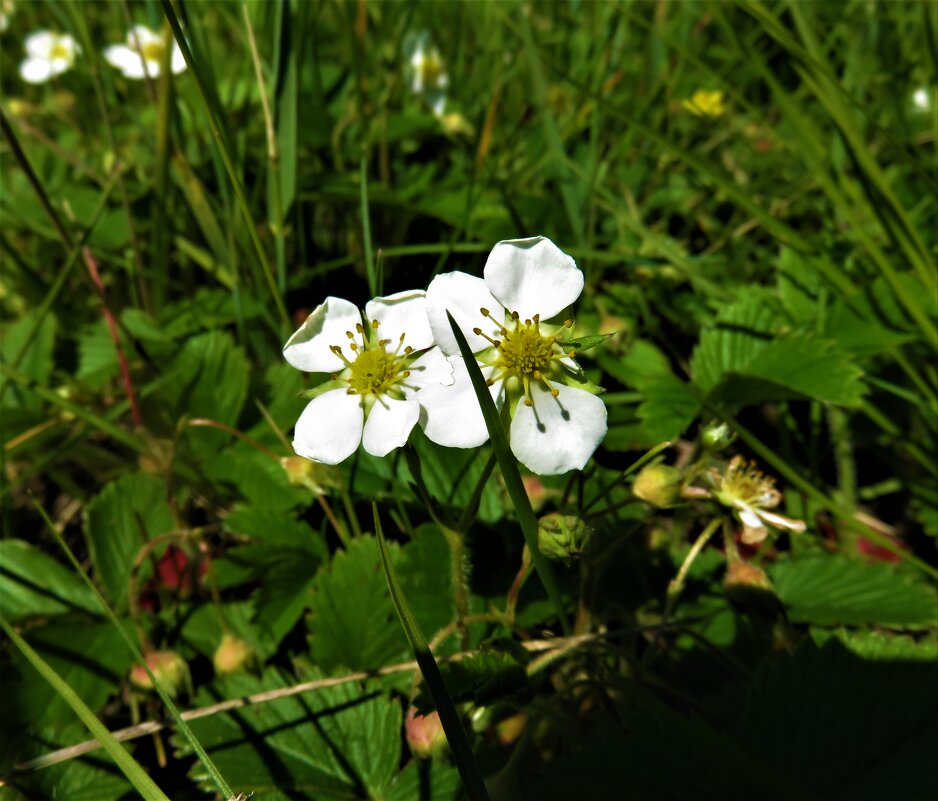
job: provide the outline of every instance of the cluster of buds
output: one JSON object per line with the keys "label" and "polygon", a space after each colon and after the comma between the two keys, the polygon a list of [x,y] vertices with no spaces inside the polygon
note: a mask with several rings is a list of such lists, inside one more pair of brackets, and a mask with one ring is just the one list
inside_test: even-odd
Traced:
{"label": "cluster of buds", "polygon": [[568,566],[578,559],[586,551],[592,536],[592,529],[580,518],[555,512],[542,516],[538,521],[538,547],[541,553],[550,560],[558,561]]}

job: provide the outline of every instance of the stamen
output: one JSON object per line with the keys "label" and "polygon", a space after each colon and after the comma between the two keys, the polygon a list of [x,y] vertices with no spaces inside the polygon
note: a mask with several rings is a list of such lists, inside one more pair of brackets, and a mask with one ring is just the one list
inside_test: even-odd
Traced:
{"label": "stamen", "polygon": [[491,315],[490,314],[489,310],[483,307],[481,307],[479,312],[483,315],[482,316],[487,318]]}

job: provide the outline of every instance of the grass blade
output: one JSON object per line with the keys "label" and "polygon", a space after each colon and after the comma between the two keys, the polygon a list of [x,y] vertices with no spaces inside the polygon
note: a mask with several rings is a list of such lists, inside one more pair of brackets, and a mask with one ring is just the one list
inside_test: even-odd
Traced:
{"label": "grass blade", "polygon": [[447,690],[438,666],[425,637],[401,589],[389,555],[378,512],[377,505],[373,502],[374,525],[383,567],[391,597],[416,660],[436,706],[448,742],[468,796],[473,801],[489,801],[488,793],[457,711]]}
{"label": "grass blade", "polygon": [[569,625],[552,567],[538,549],[537,520],[524,487],[514,456],[512,452],[498,411],[486,385],[484,377],[462,332],[448,311],[447,317],[465,363],[487,427],[495,455],[527,545],[531,553],[537,573],[555,608],[565,635],[570,633]]}
{"label": "grass blade", "polygon": [[[143,668],[180,731],[185,737],[212,778],[224,798],[232,798],[233,792],[186,722],[161,683],[151,670],[137,644],[127,631],[111,607],[85,571],[55,525],[41,505],[36,501],[35,507],[46,523],[75,570],[91,590],[108,618],[117,630],[136,660]],[[105,729],[108,738],[114,739]],[[120,748],[115,739],[114,744]]]}
{"label": "grass blade", "polygon": [[0,616],[0,626],[17,648],[40,674],[68,704],[111,757],[119,768],[145,801],[169,801],[169,799],[152,780],[142,767],[131,755],[111,734],[94,713],[75,692],[55,671],[10,625],[4,617]]}

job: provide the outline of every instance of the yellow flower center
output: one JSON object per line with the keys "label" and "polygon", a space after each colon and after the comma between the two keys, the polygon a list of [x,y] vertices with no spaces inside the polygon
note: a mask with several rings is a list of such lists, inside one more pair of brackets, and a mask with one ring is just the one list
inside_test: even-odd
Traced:
{"label": "yellow flower center", "polygon": [[[553,371],[555,360],[576,355],[574,351],[564,351],[561,342],[556,335],[548,335],[541,332],[539,314],[522,322],[517,312],[510,313],[514,326],[510,329],[496,322],[487,309],[481,307],[480,312],[484,317],[492,319],[499,327],[501,339],[493,339],[482,332],[480,328],[474,328],[472,332],[490,341],[495,349],[494,365],[501,371],[486,381],[489,386],[500,380],[512,378],[516,379],[523,389],[524,403],[529,406],[533,405],[530,388],[532,379],[543,383],[555,398],[559,393],[544,374]],[[566,320],[562,326],[568,329],[573,326],[572,320]]]}
{"label": "yellow flower center", "polygon": [[150,41],[141,45],[140,50],[144,59],[149,62],[153,61],[157,62],[161,61],[162,55],[164,50],[164,46],[162,42],[154,42]]}
{"label": "yellow flower center", "polygon": [[779,503],[781,496],[775,486],[775,479],[765,475],[756,468],[756,462],[747,462],[740,456],[735,456],[730,462],[722,479],[719,492],[730,500],[735,499],[756,508],[771,509]]}
{"label": "yellow flower center", "polygon": [[443,73],[443,66],[441,60],[433,54],[424,56],[420,64],[419,69],[425,89],[435,89]]}
{"label": "yellow flower center", "polygon": [[53,44],[49,52],[50,60],[60,60],[58,59],[69,60],[72,56],[72,51],[67,45],[60,40],[56,40]]}
{"label": "yellow flower center", "polygon": [[[355,333],[347,330],[346,335],[350,341],[348,345],[352,358],[345,357],[342,346],[334,345],[330,348],[347,366],[347,374],[342,377],[348,385],[347,394],[360,395],[364,399],[371,395],[376,397],[387,394],[401,394],[398,386],[412,374],[406,367],[414,348],[404,345],[405,334],[401,334],[396,348],[391,352],[386,347],[392,343],[390,339],[378,339],[377,331],[380,323],[376,320],[370,322],[371,331],[366,334],[363,324],[357,324]],[[361,341],[361,345],[356,339],[356,332]]]}

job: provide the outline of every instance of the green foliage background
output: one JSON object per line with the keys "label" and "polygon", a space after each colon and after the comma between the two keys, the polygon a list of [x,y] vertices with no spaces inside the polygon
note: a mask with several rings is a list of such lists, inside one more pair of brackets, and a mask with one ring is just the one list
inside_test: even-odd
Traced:
{"label": "green foliage background", "polygon": [[[378,502],[401,587],[438,656],[477,652],[443,668],[493,798],[929,798],[937,793],[936,594],[938,371],[936,8],[934,3],[375,2],[280,0],[267,3],[173,3],[193,60],[184,74],[130,82],[102,59],[103,46],[123,39],[129,20],[169,31],[165,5],[154,2],[17,2],[2,37],[2,255],[0,612],[111,729],[167,715],[155,697],[129,689],[132,657],[41,519],[45,508],[121,620],[150,647],[177,651],[193,672],[188,708],[363,670],[374,676],[199,719],[191,726],[232,788],[260,799],[458,799],[462,785],[450,758],[416,759],[401,732],[410,697],[432,707],[410,671],[379,671],[410,659],[371,531],[371,500]],[[578,565],[555,566],[566,610],[585,639],[549,659],[521,645],[561,635],[556,614],[536,576],[523,585],[514,621],[504,615],[524,542],[498,469],[487,478],[489,451],[444,451],[415,431],[410,452],[377,459],[361,452],[337,469],[282,462],[310,380],[282,361],[284,339],[327,294],[354,300],[426,285],[435,273],[456,269],[478,274],[495,241],[543,233],[576,258],[588,282],[576,312],[578,335],[615,334],[580,357],[591,380],[606,388],[610,433],[585,472],[539,484],[540,510],[585,516],[595,534]],[[807,521],[806,534],[780,534],[743,555],[768,581],[740,589],[724,582],[733,549],[716,541],[695,559],[669,621],[668,586],[715,508],[699,503],[659,511],[633,497],[623,472],[665,439],[668,463],[721,466],[736,452],[757,459],[785,493],[783,513]],[[89,736],[68,706],[7,638],[2,643],[0,798],[133,798],[132,787],[100,751],[37,771],[15,767]],[[132,752],[171,798],[210,798],[216,787],[181,735],[133,740]],[[44,85],[19,80],[22,38],[40,28],[72,32],[83,48],[72,69]],[[448,78],[442,116],[411,85],[410,54],[420,40],[437,47]],[[246,640],[257,654],[253,667],[230,677],[216,675],[211,661],[224,631]],[[723,113],[698,117],[682,103],[700,89],[723,92]],[[708,451],[701,434],[722,420],[733,438]],[[465,538],[446,529],[470,508]]]}

